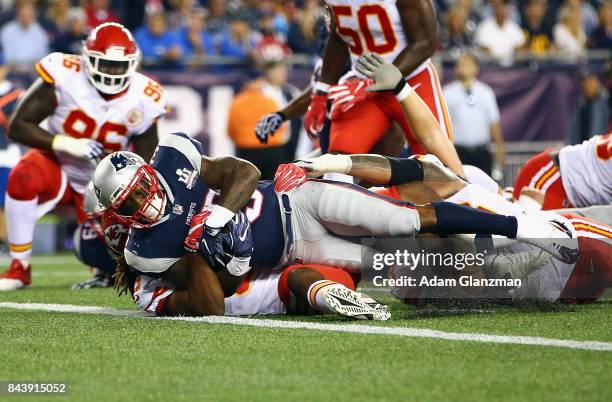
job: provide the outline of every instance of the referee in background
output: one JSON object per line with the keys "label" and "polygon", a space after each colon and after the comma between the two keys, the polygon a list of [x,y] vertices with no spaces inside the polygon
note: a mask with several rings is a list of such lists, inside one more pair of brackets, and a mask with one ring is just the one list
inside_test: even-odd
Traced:
{"label": "referee in background", "polygon": [[478,62],[474,55],[466,52],[461,54],[456,63],[456,80],[445,86],[443,90],[453,126],[455,147],[463,164],[477,166],[491,176],[493,168],[493,163],[490,144],[495,142],[495,159],[502,171],[505,164],[504,142],[500,122],[500,114],[495,95],[492,89],[484,83],[476,80],[479,70]]}

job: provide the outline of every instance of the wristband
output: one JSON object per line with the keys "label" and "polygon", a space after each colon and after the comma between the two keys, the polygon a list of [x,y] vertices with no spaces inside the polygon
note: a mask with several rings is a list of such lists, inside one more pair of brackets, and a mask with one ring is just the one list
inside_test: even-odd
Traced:
{"label": "wristband", "polygon": [[314,85],[313,89],[313,93],[321,92],[325,94],[328,94],[330,86],[331,85],[321,82],[316,82]]}
{"label": "wristband", "polygon": [[285,114],[282,112],[280,111],[275,113],[281,118],[283,122],[287,120],[287,118]]}
{"label": "wristband", "polygon": [[212,210],[210,215],[206,221],[206,226],[212,228],[222,228],[234,217],[235,213],[220,205],[215,205]]}
{"label": "wristband", "polygon": [[397,100],[401,102],[402,101],[406,99],[414,90],[407,82],[406,80],[402,78],[398,83],[393,92],[395,95]]}
{"label": "wristband", "polygon": [[62,135],[53,135],[52,144],[52,150],[58,151],[70,153],[70,152],[75,146],[75,139]]}

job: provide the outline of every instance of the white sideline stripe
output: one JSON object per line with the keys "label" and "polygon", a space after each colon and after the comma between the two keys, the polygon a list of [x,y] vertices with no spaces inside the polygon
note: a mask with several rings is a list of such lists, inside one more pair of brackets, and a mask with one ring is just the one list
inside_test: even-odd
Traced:
{"label": "white sideline stripe", "polygon": [[612,351],[612,343],[606,342],[567,340],[538,337],[468,333],[453,333],[421,328],[414,328],[382,327],[362,325],[328,324],[308,322],[245,318],[237,317],[154,317],[142,311],[109,308],[93,306],[80,306],[64,304],[21,303],[6,302],[0,302],[0,308],[87,314],[98,314],[114,316],[149,318],[164,320],[195,322],[202,322],[214,324],[226,324],[268,328],[299,329],[366,334],[428,338],[461,341],[470,341],[488,343],[545,346],[596,351]]}

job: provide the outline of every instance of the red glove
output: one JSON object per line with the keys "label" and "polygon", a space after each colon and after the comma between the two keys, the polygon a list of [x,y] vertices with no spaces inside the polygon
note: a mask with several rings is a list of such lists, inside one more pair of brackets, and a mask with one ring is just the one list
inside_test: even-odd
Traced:
{"label": "red glove", "polygon": [[275,182],[275,191],[280,192],[287,192],[299,186],[309,179],[305,170],[295,164],[291,163],[289,164],[280,164],[276,172],[274,180]]}
{"label": "red glove", "polygon": [[328,94],[324,92],[318,91],[312,93],[311,99],[311,103],[305,116],[304,125],[306,131],[310,138],[313,140],[317,139],[320,132],[323,128],[327,112],[327,104]]}
{"label": "red glove", "polygon": [[210,210],[205,210],[193,216],[190,224],[190,228],[187,236],[184,241],[184,246],[187,251],[194,252],[198,252],[200,243],[205,226],[205,222],[210,215],[212,211]]}
{"label": "red glove", "polygon": [[332,102],[330,117],[332,120],[340,114],[349,110],[357,104],[361,102],[371,95],[371,93],[366,91],[366,88],[374,83],[374,81],[370,79],[366,80],[356,79],[346,81],[343,85],[336,85],[331,87],[329,93],[329,98]]}

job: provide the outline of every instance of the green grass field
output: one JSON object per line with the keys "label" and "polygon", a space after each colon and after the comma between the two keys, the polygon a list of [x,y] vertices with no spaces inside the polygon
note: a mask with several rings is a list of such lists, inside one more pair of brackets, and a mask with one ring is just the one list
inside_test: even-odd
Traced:
{"label": "green grass field", "polygon": [[[68,381],[70,389],[68,396],[0,397],[0,400],[34,400],[117,401],[140,400],[173,401],[471,401],[608,401],[612,392],[612,352],[555,347],[463,341],[391,335],[327,332],[309,329],[263,328],[237,325],[100,315],[0,309],[1,360],[0,381]],[[383,323],[354,322],[328,317],[311,317],[306,320],[318,323],[425,328],[449,332],[531,336],[582,341],[612,342],[612,303],[606,300],[587,306],[547,308],[503,308],[473,312],[415,311],[398,303],[392,303],[394,319]],[[54,303],[136,309],[129,297],[117,298],[111,289],[70,291],[72,284],[88,276],[88,271],[69,256],[35,258],[33,287],[24,291],[0,293],[0,302]],[[282,320],[305,320],[296,317],[278,317]]]}

